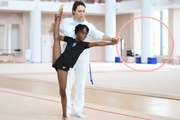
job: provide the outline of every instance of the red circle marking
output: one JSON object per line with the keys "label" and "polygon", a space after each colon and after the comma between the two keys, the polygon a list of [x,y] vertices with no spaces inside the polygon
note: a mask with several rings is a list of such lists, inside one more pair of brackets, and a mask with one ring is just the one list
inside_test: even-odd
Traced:
{"label": "red circle marking", "polygon": [[148,70],[140,70],[133,68],[126,64],[126,62],[124,62],[124,61],[121,57],[118,51],[118,47],[116,44],[116,49],[117,53],[121,60],[126,66],[135,71],[140,72],[151,72],[159,69],[165,65],[170,59],[173,53],[174,49],[174,38],[172,33],[168,26],[161,21],[153,17],[147,16],[142,16],[134,18],[133,18],[128,21],[122,26],[118,32],[117,36],[120,37],[120,34],[126,25],[127,25],[131,22],[138,19],[147,18],[152,19],[158,21],[165,26],[168,30],[172,39],[172,48],[170,54],[168,58],[163,64],[156,68]]}

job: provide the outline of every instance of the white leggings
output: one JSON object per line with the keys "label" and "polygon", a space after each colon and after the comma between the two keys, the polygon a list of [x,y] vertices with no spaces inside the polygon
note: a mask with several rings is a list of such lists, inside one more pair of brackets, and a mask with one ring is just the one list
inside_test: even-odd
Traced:
{"label": "white leggings", "polygon": [[88,70],[89,61],[87,60],[78,60],[75,65],[74,68],[73,68],[68,71],[67,82],[66,92],[67,98],[67,114],[71,114],[72,112],[71,97],[71,93],[74,77],[75,74],[75,94],[73,106],[74,107],[74,111],[75,113],[82,112],[82,110],[84,106],[84,98],[85,86]]}

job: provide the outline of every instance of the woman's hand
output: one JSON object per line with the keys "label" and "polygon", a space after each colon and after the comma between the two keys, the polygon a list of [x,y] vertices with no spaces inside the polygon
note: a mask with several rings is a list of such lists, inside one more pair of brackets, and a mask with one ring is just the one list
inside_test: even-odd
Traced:
{"label": "woman's hand", "polygon": [[118,44],[120,40],[119,37],[114,37],[116,38],[112,38],[111,42],[114,44]]}

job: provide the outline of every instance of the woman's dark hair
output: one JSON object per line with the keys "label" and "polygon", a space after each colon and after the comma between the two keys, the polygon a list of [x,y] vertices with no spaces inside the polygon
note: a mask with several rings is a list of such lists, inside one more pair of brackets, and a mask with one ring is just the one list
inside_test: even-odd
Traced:
{"label": "woman's dark hair", "polygon": [[83,31],[84,27],[85,29],[86,27],[87,33],[89,33],[89,29],[86,25],[82,24],[78,24],[75,28],[75,33],[76,35],[79,31]]}
{"label": "woman's dark hair", "polygon": [[81,1],[75,1],[72,7],[72,14],[74,15],[73,11],[76,11],[77,7],[81,5],[85,7],[86,8],[85,4]]}

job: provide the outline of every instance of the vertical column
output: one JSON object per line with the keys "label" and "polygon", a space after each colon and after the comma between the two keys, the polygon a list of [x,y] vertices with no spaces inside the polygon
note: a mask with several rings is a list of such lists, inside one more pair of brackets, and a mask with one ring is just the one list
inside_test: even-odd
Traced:
{"label": "vertical column", "polygon": [[[141,62],[143,63],[147,63],[147,58],[149,57],[153,57],[153,21],[154,20],[145,18],[143,19],[142,20],[142,24],[141,22],[142,28],[142,34],[141,38],[142,44],[141,43],[142,48],[141,53]],[[142,0],[141,7],[141,15],[144,16],[149,16],[153,17],[154,15],[153,5],[152,2],[154,1],[150,0]]]}
{"label": "vertical column", "polygon": [[[180,35],[179,33],[180,29],[179,25],[180,27],[180,21],[179,23],[180,19],[180,9],[169,9],[169,19],[168,24],[169,22],[169,28],[170,28],[172,33],[174,37],[174,51],[172,55],[172,57],[175,57],[180,56],[180,52],[178,51],[180,51],[180,47],[178,46],[180,46],[180,42],[179,37],[180,39]],[[168,55],[169,53],[169,56],[172,49],[172,39],[169,34],[169,41],[168,46],[169,44],[168,49]]]}
{"label": "vertical column", "polygon": [[[117,36],[116,35],[116,12],[114,7],[114,3],[117,1],[114,0],[105,0],[105,33],[110,36],[113,37]],[[115,46],[106,46],[105,49],[105,61],[108,62],[114,62],[115,60],[115,55],[116,51]]]}
{"label": "vertical column", "polygon": [[[28,39],[27,36],[29,36],[30,33],[28,29],[26,28],[30,28],[30,23],[29,25],[30,21],[30,17],[28,13],[23,13],[22,15],[23,19],[23,23],[20,28],[21,28],[20,33],[21,38],[21,42],[23,53],[22,51],[22,56],[26,56],[26,50],[29,49],[30,49],[30,36]],[[23,34],[22,32],[23,30]]]}
{"label": "vertical column", "polygon": [[[0,49],[1,49],[5,49],[6,45],[6,24],[0,24]],[[1,54],[1,50],[0,50],[0,54]]]}
{"label": "vertical column", "polygon": [[12,40],[11,35],[11,27],[12,29],[11,24],[8,24],[8,37],[7,46],[8,52],[10,52],[12,48],[11,45],[12,45],[11,42],[11,38]]}
{"label": "vertical column", "polygon": [[34,63],[38,62],[37,63],[41,62],[41,17],[40,4],[40,0],[34,0],[34,10],[30,12],[30,42],[31,58],[31,62],[36,62]]}

